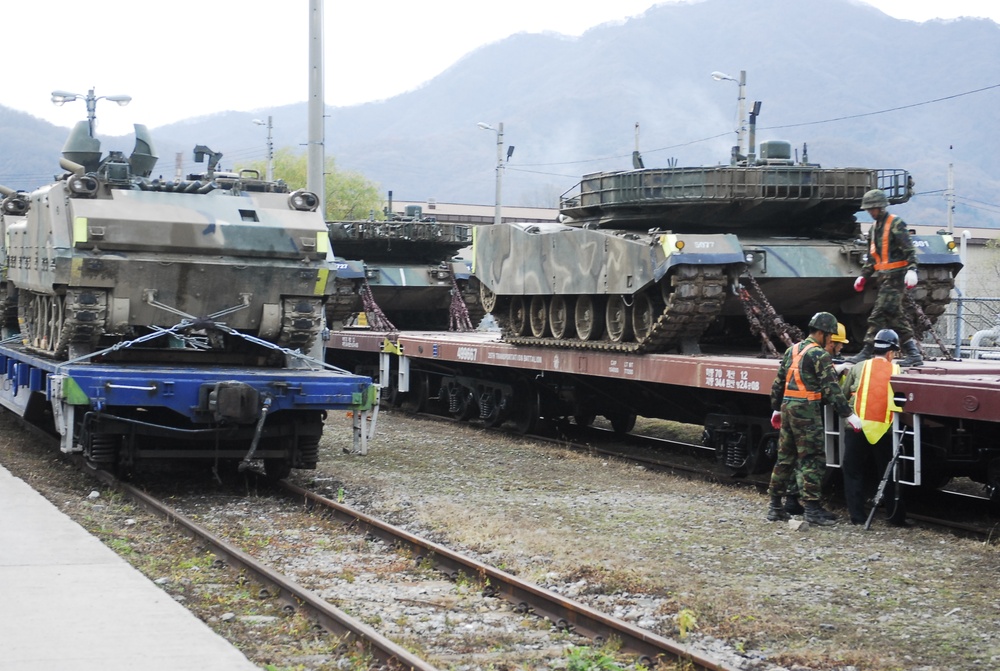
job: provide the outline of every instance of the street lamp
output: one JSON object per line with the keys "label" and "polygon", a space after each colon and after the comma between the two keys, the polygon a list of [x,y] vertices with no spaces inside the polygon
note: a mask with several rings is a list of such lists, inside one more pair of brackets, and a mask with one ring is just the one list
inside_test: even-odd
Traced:
{"label": "street lamp", "polygon": [[738,84],[739,88],[738,97],[738,115],[739,115],[737,132],[738,136],[737,154],[743,154],[743,147],[746,128],[745,118],[746,84],[746,71],[742,69],[738,80],[724,73],[717,71],[711,72],[711,77],[717,81],[732,81]]}
{"label": "street lamp", "polygon": [[[499,225],[502,219],[501,212],[502,171],[504,166],[503,153],[503,122],[498,123],[496,129],[491,125],[484,122],[480,122],[476,125],[481,129],[495,132],[497,136],[496,188],[495,205],[494,224]],[[510,147],[507,155],[508,161],[513,151],[514,147]]]}
{"label": "street lamp", "polygon": [[272,123],[272,116],[269,115],[266,122],[257,118],[253,120],[254,125],[267,126],[267,148],[266,171],[266,179],[268,182],[273,181],[273,160]]}
{"label": "street lamp", "polygon": [[115,102],[120,106],[125,106],[131,101],[131,97],[126,95],[96,96],[92,87],[86,95],[63,91],[58,90],[51,93],[51,100],[56,106],[61,106],[67,102],[82,99],[86,101],[90,136],[94,137],[95,130],[96,110],[96,104],[97,100],[104,99]]}

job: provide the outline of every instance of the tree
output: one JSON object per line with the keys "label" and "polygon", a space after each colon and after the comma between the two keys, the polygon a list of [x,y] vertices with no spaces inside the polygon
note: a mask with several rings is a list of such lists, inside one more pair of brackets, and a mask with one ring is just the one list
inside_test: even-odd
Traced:
{"label": "tree", "polygon": [[[357,172],[336,169],[334,158],[327,156],[325,168],[325,198],[326,208],[325,219],[329,221],[360,219],[367,219],[373,212],[377,218],[382,218],[382,202],[379,185],[373,182]],[[307,187],[307,156],[296,152],[289,148],[281,148],[276,151],[273,157],[273,172],[275,179],[284,180],[292,190]],[[266,171],[266,160],[253,161],[248,165],[240,165],[237,169],[251,169],[258,170],[262,176]]]}

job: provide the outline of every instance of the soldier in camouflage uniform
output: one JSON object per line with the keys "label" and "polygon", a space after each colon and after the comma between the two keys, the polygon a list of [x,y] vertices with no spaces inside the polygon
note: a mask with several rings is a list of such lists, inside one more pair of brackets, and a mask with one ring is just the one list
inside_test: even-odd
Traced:
{"label": "soldier in camouflage uniform", "polygon": [[780,429],[777,461],[774,467],[768,492],[771,498],[766,519],[773,521],[788,519],[789,515],[782,505],[782,497],[788,494],[793,480],[800,480],[805,521],[819,525],[834,525],[835,516],[823,509],[819,501],[822,476],[825,469],[824,431],[822,405],[824,401],[831,403],[855,430],[861,429],[861,421],[853,412],[839,385],[830,355],[825,349],[837,330],[837,320],[831,313],[819,312],[809,322],[810,336],[786,351],[771,390],[772,426]]}
{"label": "soldier in camouflage uniform", "polygon": [[[843,376],[842,372],[852,365],[845,362],[841,355],[841,351],[844,345],[850,342],[846,337],[846,328],[843,323],[837,322],[837,332],[829,338],[825,347],[834,363],[834,369],[840,380]],[[802,488],[802,475],[796,468],[796,476],[788,480],[784,509],[789,515],[800,515],[804,513],[804,508],[799,500],[799,493]]]}
{"label": "soldier in camouflage uniform", "polygon": [[874,354],[873,344],[876,333],[883,329],[893,329],[898,333],[906,358],[899,362],[901,366],[921,366],[923,362],[911,325],[903,310],[903,299],[905,290],[916,286],[918,280],[916,254],[903,219],[887,212],[888,200],[886,194],[881,189],[873,189],[863,196],[861,208],[867,211],[874,221],[868,233],[869,252],[861,272],[854,285],[855,291],[862,292],[868,280],[874,276],[878,285],[876,302],[869,319],[862,351],[850,360],[854,364],[870,358]]}

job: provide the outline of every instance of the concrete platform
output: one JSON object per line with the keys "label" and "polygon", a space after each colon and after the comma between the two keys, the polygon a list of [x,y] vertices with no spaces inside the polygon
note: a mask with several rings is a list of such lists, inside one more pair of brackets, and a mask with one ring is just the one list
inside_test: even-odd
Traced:
{"label": "concrete platform", "polygon": [[27,485],[0,466],[0,667],[22,671],[35,670],[113,671],[199,669],[246,671],[259,669],[238,650]]}

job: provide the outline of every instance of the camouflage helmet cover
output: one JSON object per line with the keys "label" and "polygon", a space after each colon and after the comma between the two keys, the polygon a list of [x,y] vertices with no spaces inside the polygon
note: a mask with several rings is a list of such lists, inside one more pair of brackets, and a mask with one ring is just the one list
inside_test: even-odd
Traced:
{"label": "camouflage helmet cover", "polygon": [[889,203],[886,195],[884,191],[880,189],[873,189],[866,192],[863,196],[860,209],[865,210],[873,208],[886,208]]}
{"label": "camouflage helmet cover", "polygon": [[837,331],[833,336],[832,334],[831,340],[838,343],[847,344],[850,342],[846,336],[846,328],[843,323],[837,322]]}
{"label": "camouflage helmet cover", "polygon": [[876,351],[883,352],[887,350],[900,351],[900,346],[898,334],[893,329],[882,329],[876,333],[874,341],[874,348]]}
{"label": "camouflage helmet cover", "polygon": [[809,323],[809,328],[831,334],[836,334],[838,331],[838,322],[834,315],[828,312],[817,312],[812,318]]}

